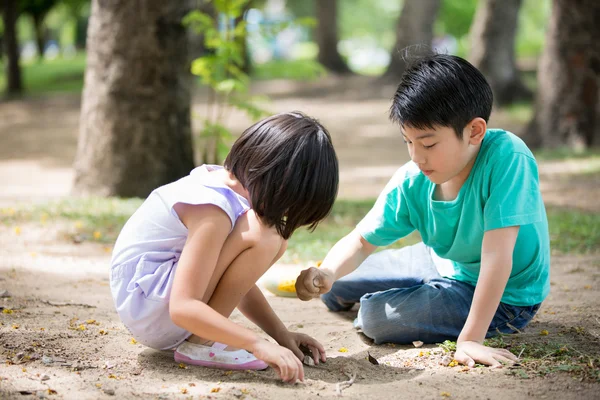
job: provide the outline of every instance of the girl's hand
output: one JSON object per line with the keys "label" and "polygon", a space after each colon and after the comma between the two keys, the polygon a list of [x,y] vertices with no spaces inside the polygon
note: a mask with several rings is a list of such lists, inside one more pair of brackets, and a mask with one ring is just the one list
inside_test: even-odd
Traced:
{"label": "girl's hand", "polygon": [[511,364],[519,360],[517,357],[509,351],[505,349],[493,348],[489,347],[474,341],[462,341],[457,343],[457,347],[454,358],[460,363],[473,368],[476,362],[493,367],[494,368],[501,367],[503,363]]}
{"label": "girl's hand", "polygon": [[252,352],[255,357],[264,361],[277,371],[282,380],[289,383],[294,383],[299,380],[304,381],[304,373],[302,364],[291,350],[274,343],[261,339],[255,344]]}
{"label": "girl's hand", "polygon": [[317,340],[305,334],[296,332],[291,332],[287,331],[278,341],[279,344],[289,349],[302,361],[304,360],[304,354],[300,347],[301,346],[308,348],[312,354],[312,358],[317,366],[320,361],[325,362],[326,360],[325,349]]}

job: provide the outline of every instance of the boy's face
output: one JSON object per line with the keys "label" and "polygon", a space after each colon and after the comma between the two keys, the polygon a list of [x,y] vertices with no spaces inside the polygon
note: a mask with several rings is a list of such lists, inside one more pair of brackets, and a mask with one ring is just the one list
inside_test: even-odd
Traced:
{"label": "boy's face", "polygon": [[416,163],[423,173],[434,183],[440,185],[455,178],[459,179],[464,178],[463,183],[467,177],[478,150],[485,131],[485,121],[477,117],[464,128],[462,140],[458,138],[453,128],[438,126],[433,129],[422,130],[407,126],[402,128],[403,138],[407,145],[411,159]]}

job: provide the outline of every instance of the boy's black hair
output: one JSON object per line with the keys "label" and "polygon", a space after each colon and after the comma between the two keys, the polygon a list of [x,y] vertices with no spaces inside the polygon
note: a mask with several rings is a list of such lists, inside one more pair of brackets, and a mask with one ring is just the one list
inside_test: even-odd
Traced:
{"label": "boy's black hair", "polygon": [[436,126],[444,126],[453,128],[458,138],[462,138],[463,130],[469,121],[477,117],[481,117],[487,122],[490,116],[493,100],[492,90],[481,72],[466,60],[456,56],[444,54],[434,54],[430,53],[410,60],[395,93],[390,111],[390,119],[402,127],[407,126],[422,130],[427,129],[432,129]]}
{"label": "boy's black hair", "polygon": [[330,213],[337,195],[339,179],[338,162],[329,133],[318,121],[299,112],[289,112],[275,115],[262,120],[248,128],[235,142],[224,163],[225,168],[235,176],[249,193],[252,208],[263,222],[269,226],[274,226],[284,239],[288,239],[297,228],[308,225],[311,230]]}

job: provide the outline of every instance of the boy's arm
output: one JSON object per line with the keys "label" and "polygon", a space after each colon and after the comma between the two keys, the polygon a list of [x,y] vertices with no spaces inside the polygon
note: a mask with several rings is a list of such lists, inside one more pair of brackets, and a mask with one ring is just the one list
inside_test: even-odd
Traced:
{"label": "boy's arm", "polygon": [[516,360],[515,356],[507,350],[490,348],[482,345],[492,320],[497,310],[512,269],[512,260],[514,248],[519,229],[519,225],[495,230],[486,231],[483,240],[480,272],[471,307],[468,317],[457,341],[457,350],[455,356],[456,360],[468,366],[474,366],[475,362],[493,366],[500,366],[500,361]]}
{"label": "boy's arm", "polygon": [[368,256],[374,252],[377,246],[371,244],[364,239],[356,229],[349,234],[337,242],[328,253],[319,268],[312,267],[301,272],[296,281],[296,290],[298,297],[302,300],[309,300],[327,292],[331,289],[332,283],[355,270]]}

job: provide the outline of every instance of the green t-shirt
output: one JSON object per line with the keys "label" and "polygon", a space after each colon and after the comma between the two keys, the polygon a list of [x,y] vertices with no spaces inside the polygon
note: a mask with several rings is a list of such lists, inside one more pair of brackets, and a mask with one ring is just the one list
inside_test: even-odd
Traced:
{"label": "green t-shirt", "polygon": [[443,258],[451,261],[453,270],[441,272],[444,276],[475,285],[479,276],[483,235],[485,231],[512,226],[520,226],[514,250],[512,271],[501,301],[511,305],[524,306],[541,303],[549,292],[550,249],[547,219],[540,191],[537,164],[531,152],[520,138],[509,132],[489,129],[485,136],[471,172],[454,201],[435,201],[433,197],[436,185],[423,175],[415,163],[409,162],[399,169],[380,195],[372,209],[357,226],[358,231],[366,241],[377,246],[386,246],[416,230],[420,233],[423,242]]}

